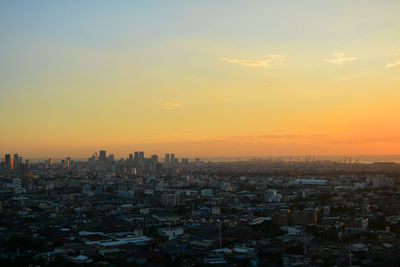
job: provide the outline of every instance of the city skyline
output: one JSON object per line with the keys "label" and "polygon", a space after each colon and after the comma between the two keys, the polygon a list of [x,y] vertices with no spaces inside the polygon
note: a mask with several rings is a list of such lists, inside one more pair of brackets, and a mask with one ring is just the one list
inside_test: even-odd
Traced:
{"label": "city skyline", "polygon": [[175,162],[194,162],[198,161],[211,162],[228,162],[251,161],[275,161],[298,162],[321,162],[325,161],[330,162],[355,163],[367,164],[374,163],[400,163],[400,155],[317,155],[313,154],[297,155],[268,155],[256,156],[252,155],[242,156],[235,155],[225,156],[187,156],[183,154],[176,154],[174,151],[155,153],[147,151],[132,151],[126,154],[117,154],[112,151],[108,151],[101,149],[83,156],[79,155],[54,156],[50,155],[39,157],[32,157],[16,152],[3,154],[3,157],[0,157],[0,162],[9,168],[17,162],[17,166],[21,163],[28,165],[32,163],[60,164],[63,165],[67,161],[87,162],[101,160],[101,161],[110,160],[113,162],[117,162],[121,160],[129,162],[133,160],[137,163],[138,158],[145,159],[151,159],[158,163]]}
{"label": "city skyline", "polygon": [[317,155],[394,155],[400,152],[399,98],[400,70],[399,1],[307,1],[301,4],[288,1],[255,1],[250,5],[239,1],[203,2],[159,1],[143,3],[120,1],[118,5],[105,1],[66,2],[36,1],[0,2],[0,14],[2,43],[0,47],[0,155],[16,151],[31,158],[72,156],[83,157],[101,147],[118,155],[127,155],[132,148],[158,154],[173,151],[186,157]]}

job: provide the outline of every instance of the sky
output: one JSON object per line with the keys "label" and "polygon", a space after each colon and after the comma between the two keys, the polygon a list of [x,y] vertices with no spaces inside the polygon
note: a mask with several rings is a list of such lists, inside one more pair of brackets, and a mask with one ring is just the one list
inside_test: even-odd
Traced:
{"label": "sky", "polygon": [[400,154],[400,1],[396,0],[274,1],[93,1],[2,1],[0,6],[0,153],[18,153],[28,157],[86,157],[102,148],[121,157],[138,150],[159,154],[174,152],[179,156],[253,156],[284,155],[381,155]]}

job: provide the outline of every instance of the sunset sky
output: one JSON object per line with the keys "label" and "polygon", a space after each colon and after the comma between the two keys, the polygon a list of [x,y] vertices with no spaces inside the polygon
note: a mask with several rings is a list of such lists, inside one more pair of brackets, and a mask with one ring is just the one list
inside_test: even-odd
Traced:
{"label": "sunset sky", "polygon": [[217,156],[326,155],[400,154],[400,1],[337,0],[332,1],[115,1],[0,1],[0,159],[6,153],[18,153],[28,157],[85,157],[101,148],[124,158],[135,150],[144,150],[146,154],[174,152],[179,156]]}

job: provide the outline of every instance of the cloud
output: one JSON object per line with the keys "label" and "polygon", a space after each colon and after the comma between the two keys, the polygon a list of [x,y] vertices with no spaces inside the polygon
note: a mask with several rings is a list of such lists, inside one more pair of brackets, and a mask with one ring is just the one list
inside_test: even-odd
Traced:
{"label": "cloud", "polygon": [[157,102],[153,104],[161,106],[164,107],[166,107],[168,109],[173,109],[181,106],[182,105],[178,103],[168,102]]}
{"label": "cloud", "polygon": [[392,62],[388,62],[385,67],[388,68],[396,67],[400,66],[400,60],[399,60]]}
{"label": "cloud", "polygon": [[283,55],[275,54],[270,54],[263,58],[259,59],[244,59],[224,58],[219,58],[220,61],[237,64],[244,66],[257,67],[265,67],[269,68],[275,65],[281,64],[287,56]]}
{"label": "cloud", "polygon": [[344,53],[340,52],[336,52],[330,57],[332,58],[325,60],[328,62],[335,65],[343,65],[345,63],[354,61],[358,58],[354,57],[350,57],[345,55]]}

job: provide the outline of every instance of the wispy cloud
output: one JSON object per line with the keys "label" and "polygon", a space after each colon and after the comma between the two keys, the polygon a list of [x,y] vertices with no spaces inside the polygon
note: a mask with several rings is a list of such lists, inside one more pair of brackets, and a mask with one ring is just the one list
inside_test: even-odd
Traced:
{"label": "wispy cloud", "polygon": [[400,60],[397,60],[393,62],[389,62],[384,66],[387,68],[391,68],[400,66]]}
{"label": "wispy cloud", "polygon": [[153,104],[158,105],[164,107],[168,109],[173,109],[177,108],[181,106],[182,105],[178,103],[168,102],[157,102]]}
{"label": "wispy cloud", "polygon": [[275,65],[283,63],[283,62],[286,57],[285,55],[273,54],[271,54],[259,59],[245,59],[225,58],[219,58],[220,61],[237,64],[244,66],[257,67],[265,67],[269,68]]}
{"label": "wispy cloud", "polygon": [[331,57],[331,58],[325,61],[335,65],[342,65],[345,63],[351,62],[356,60],[358,58],[354,57],[347,56],[342,52],[335,52]]}

